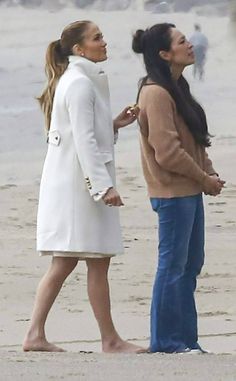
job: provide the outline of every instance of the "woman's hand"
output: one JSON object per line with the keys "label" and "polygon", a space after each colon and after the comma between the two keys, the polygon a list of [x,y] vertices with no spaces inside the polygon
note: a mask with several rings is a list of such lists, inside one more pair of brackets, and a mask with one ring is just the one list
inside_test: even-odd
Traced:
{"label": "woman's hand", "polygon": [[121,198],[119,194],[116,190],[115,188],[109,188],[106,194],[102,198],[104,202],[107,206],[116,206],[118,207],[124,205]]}
{"label": "woman's hand", "polygon": [[224,187],[225,181],[221,180],[217,175],[207,175],[204,182],[204,192],[206,195],[210,195],[215,196],[221,193],[222,188]]}
{"label": "woman's hand", "polygon": [[115,133],[116,132],[121,128],[126,126],[132,123],[136,120],[139,113],[139,108],[137,104],[134,104],[136,105],[126,107],[114,120],[113,123]]}

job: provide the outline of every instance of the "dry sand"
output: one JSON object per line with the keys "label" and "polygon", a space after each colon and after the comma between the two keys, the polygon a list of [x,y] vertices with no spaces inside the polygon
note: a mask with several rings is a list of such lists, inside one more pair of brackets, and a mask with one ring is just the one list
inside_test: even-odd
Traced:
{"label": "dry sand", "polygon": [[[178,14],[160,16],[152,14],[129,11],[105,13],[79,11],[71,8],[55,13],[44,11],[0,8],[1,57],[0,66],[1,91],[0,96],[0,243],[1,254],[0,275],[0,380],[112,380],[193,380],[236,381],[236,178],[235,87],[232,83],[235,61],[235,41],[231,39],[228,19]],[[47,325],[48,338],[64,347],[69,352],[62,354],[21,353],[21,342],[27,327],[37,285],[49,262],[48,258],[40,259],[35,251],[35,230],[38,193],[41,170],[46,149],[42,117],[33,98],[41,91],[44,80],[43,68],[45,48],[50,40],[57,39],[62,28],[70,21],[83,18],[95,20],[102,29],[109,44],[110,59],[104,66],[109,74],[114,114],[127,104],[133,103],[135,99],[137,80],[143,73],[141,61],[130,51],[131,33],[138,27],[143,27],[163,20],[172,21],[189,36],[195,20],[201,23],[210,40],[211,45],[206,69],[207,73],[205,82],[199,83],[192,80],[191,69],[185,71],[196,97],[204,104],[208,116],[211,132],[215,135],[210,153],[218,172],[227,182],[227,187],[218,198],[206,197],[206,263],[199,280],[196,296],[199,313],[199,331],[201,345],[217,354],[200,356],[186,355],[100,355],[99,333],[89,305],[86,290],[86,271],[84,263],[80,264],[67,281],[50,315]],[[125,202],[121,215],[126,251],[125,255],[112,261],[110,273],[113,315],[117,328],[123,337],[144,346],[148,346],[150,297],[156,264],[156,217],[150,208],[140,167],[137,126],[122,131],[116,148],[117,158],[118,188]],[[89,355],[79,354],[80,350],[90,350],[95,352]]]}

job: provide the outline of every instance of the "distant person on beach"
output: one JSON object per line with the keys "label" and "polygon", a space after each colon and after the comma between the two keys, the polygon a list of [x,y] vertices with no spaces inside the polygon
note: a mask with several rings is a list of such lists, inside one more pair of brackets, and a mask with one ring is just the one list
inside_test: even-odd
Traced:
{"label": "distant person on beach", "polygon": [[52,259],[50,267],[42,279],[38,288],[30,326],[23,344],[24,351],[62,351],[62,349],[47,341],[45,333],[45,323],[49,312],[65,280],[81,259],[86,261],[88,272],[88,296],[101,333],[102,347],[103,352],[139,352],[144,350],[121,339],[112,322],[108,280],[107,276],[111,257],[121,254],[123,250],[118,207],[124,204],[115,187],[114,138],[120,128],[127,126],[137,118],[137,110],[127,106],[113,121],[111,112],[107,77],[98,63],[107,60],[106,43],[99,28],[92,21],[77,21],[65,27],[59,40],[50,43],[46,55],[46,70],[48,81],[47,86],[39,101],[45,116],[48,133],[48,149],[41,179],[37,224],[37,249],[41,255],[51,255]]}
{"label": "distant person on beach", "polygon": [[138,118],[140,127],[141,155],[144,175],[147,185],[152,208],[159,215],[159,249],[158,266],[153,288],[151,311],[151,327],[150,352],[183,353],[189,352],[198,353],[204,352],[198,342],[197,315],[194,297],[197,276],[199,275],[204,262],[204,214],[202,192],[216,197],[221,191],[224,183],[217,174],[205,150],[211,143],[205,113],[202,108],[192,96],[187,82],[182,74],[185,67],[194,63],[194,56],[192,44],[186,40],[185,36],[172,24],[162,23],[145,30],[137,30],[133,37],[132,47],[134,51],[143,55],[147,75],[141,80],[138,95],[138,103],[140,110]]}
{"label": "distant person on beach", "polygon": [[195,59],[193,67],[193,74],[194,78],[198,78],[201,80],[205,79],[204,78],[204,69],[206,60],[206,56],[208,48],[208,40],[206,36],[201,32],[201,28],[199,24],[195,24],[194,27],[195,30],[189,40],[190,42],[193,46],[194,51]]}

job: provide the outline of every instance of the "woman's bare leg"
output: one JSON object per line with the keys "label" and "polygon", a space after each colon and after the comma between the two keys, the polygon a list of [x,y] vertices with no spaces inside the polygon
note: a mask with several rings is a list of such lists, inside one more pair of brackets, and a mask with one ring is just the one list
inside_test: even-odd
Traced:
{"label": "woman's bare leg", "polygon": [[47,316],[66,278],[73,270],[77,264],[78,259],[74,258],[54,257],[52,260],[51,265],[47,272],[41,280],[38,287],[35,300],[30,326],[23,343],[23,351],[63,351],[62,349],[47,341],[45,333],[45,324]]}
{"label": "woman's bare leg", "polygon": [[103,352],[119,353],[130,352],[144,352],[143,348],[137,346],[122,340],[116,331],[113,323],[111,315],[111,311],[109,289],[109,285],[107,276],[110,262],[110,258],[106,258],[102,259],[86,259],[88,270],[88,293],[90,302],[100,329],[102,344],[102,348]]}

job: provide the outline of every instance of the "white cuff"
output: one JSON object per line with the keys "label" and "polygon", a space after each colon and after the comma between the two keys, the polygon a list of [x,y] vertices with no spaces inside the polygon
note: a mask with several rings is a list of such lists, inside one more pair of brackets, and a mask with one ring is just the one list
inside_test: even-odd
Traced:
{"label": "white cuff", "polygon": [[97,202],[101,200],[102,198],[107,192],[109,188],[107,188],[102,191],[97,192],[96,194],[92,196],[95,202]]}

